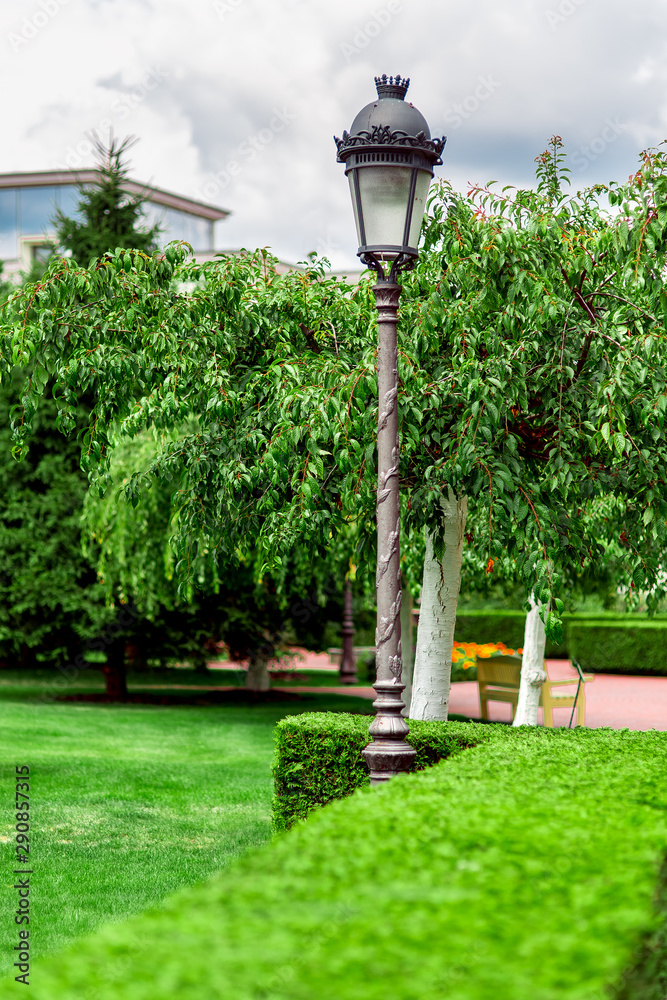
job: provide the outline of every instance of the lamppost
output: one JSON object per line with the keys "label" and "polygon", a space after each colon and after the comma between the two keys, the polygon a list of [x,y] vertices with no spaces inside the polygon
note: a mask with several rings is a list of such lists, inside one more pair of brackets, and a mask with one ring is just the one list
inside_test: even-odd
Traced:
{"label": "lamppost", "polygon": [[[335,138],[339,162],[343,162],[349,182],[359,243],[358,257],[379,276],[374,288],[378,318],[378,409],[377,556],[376,589],[377,596],[375,718],[368,731],[374,740],[362,752],[371,772],[371,784],[382,783],[398,772],[409,771],[415,752],[404,739],[410,730],[400,712],[404,709],[400,631],[401,586],[399,538],[400,534],[397,339],[396,332],[400,289],[396,275],[415,266],[418,253],[417,246],[430,181],[446,140],[431,138],[427,122],[418,110],[404,100],[410,80],[385,75],[375,78],[378,98],[361,110],[341,139]],[[383,265],[390,265],[388,275]]]}
{"label": "lamppost", "polygon": [[345,582],[344,614],[342,625],[342,653],[340,669],[340,681],[344,684],[356,684],[357,676],[356,659],[353,646],[354,630],[352,611],[352,591],[350,579]]}

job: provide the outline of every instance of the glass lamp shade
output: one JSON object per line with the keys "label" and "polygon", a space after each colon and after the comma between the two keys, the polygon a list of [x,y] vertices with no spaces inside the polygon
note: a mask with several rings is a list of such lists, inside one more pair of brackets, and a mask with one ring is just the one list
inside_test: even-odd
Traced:
{"label": "glass lamp shade", "polygon": [[432,138],[425,118],[405,97],[410,81],[399,76],[389,77],[385,75],[375,78],[378,97],[359,112],[353,121],[350,132],[344,131],[341,138],[335,138],[339,162],[344,163],[350,186],[359,244],[358,256],[372,267],[374,261],[392,260],[392,275],[396,267],[406,269],[418,255],[418,241],[430,183],[435,165],[442,163],[441,154],[447,139]]}
{"label": "glass lamp shade", "polygon": [[417,257],[417,246],[429,188],[432,177],[432,169],[383,163],[359,164],[348,170],[348,175],[359,244],[359,254],[372,253],[381,259],[392,259],[400,254]]}

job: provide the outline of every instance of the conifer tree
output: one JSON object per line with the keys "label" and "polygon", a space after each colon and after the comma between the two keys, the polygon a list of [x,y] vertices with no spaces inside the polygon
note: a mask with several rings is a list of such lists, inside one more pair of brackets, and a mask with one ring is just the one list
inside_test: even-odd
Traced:
{"label": "conifer tree", "polygon": [[58,248],[71,252],[74,258],[82,264],[120,246],[150,253],[156,249],[161,225],[146,226],[144,220],[145,194],[129,194],[127,187],[129,168],[125,155],[137,143],[137,138],[130,136],[120,141],[111,135],[108,147],[94,133],[91,137],[95,146],[98,164],[98,180],[91,186],[81,188],[76,217],[68,217],[59,208],[54,219]]}
{"label": "conifer tree", "polygon": [[[62,667],[75,661],[118,615],[105,606],[105,592],[97,582],[94,566],[82,555],[80,523],[88,480],[78,465],[76,441],[64,438],[56,428],[57,408],[51,396],[51,383],[47,378],[45,388],[46,406],[33,432],[31,451],[25,462],[17,465],[10,452],[10,409],[13,393],[4,386],[0,391],[0,468],[4,485],[0,506],[0,597],[0,662],[33,666],[37,663]],[[137,140],[130,136],[119,142],[112,135],[108,147],[94,137],[99,165],[99,181],[91,187],[82,188],[77,218],[68,218],[59,210],[54,221],[57,234],[56,246],[85,263],[121,245],[152,252],[160,227],[142,228],[143,195],[129,195],[124,186],[129,172],[124,157]],[[108,693],[124,694],[123,636],[117,643],[105,644],[105,651],[116,661],[105,668]],[[46,263],[35,262],[21,284],[40,288]],[[88,422],[90,402],[84,393],[79,394],[77,426],[82,429]],[[0,275],[0,303],[16,289]],[[23,371],[29,375],[30,364]]]}

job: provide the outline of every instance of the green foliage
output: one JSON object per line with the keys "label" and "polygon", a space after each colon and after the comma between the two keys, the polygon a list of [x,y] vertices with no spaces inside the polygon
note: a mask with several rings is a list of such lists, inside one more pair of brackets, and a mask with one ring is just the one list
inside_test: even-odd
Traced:
{"label": "green foliage", "polygon": [[665,653],[667,642],[667,621],[597,622],[571,619],[565,623],[568,651],[579,660],[586,670],[599,673],[667,676],[667,664]]}
{"label": "green foliage", "polygon": [[[162,648],[169,636],[181,633],[181,653],[204,657],[206,644],[223,638],[236,658],[270,657],[288,642],[321,646],[328,615],[340,620],[346,551],[332,547],[325,562],[313,563],[297,550],[285,559],[276,576],[264,572],[256,553],[249,552],[221,571],[214,551],[191,549],[186,557],[197,564],[196,576],[178,572],[178,561],[173,539],[177,531],[184,478],[175,464],[171,478],[156,476],[152,471],[159,448],[153,433],[144,430],[131,439],[122,439],[113,449],[108,473],[112,484],[103,498],[88,494],[85,504],[85,551],[97,569],[111,605],[132,600],[153,625],[149,629],[151,636],[157,629],[163,632]],[[189,425],[163,433],[177,448],[188,435],[200,432],[198,422],[193,419]],[[149,487],[133,495],[130,503],[125,502],[122,492],[132,477],[145,480]],[[132,639],[146,647],[143,635]]]}
{"label": "green foliage", "polygon": [[[31,990],[36,1000],[68,1000],[94,990],[98,1000],[165,1000],[169,997],[298,1000],[380,1000],[390,996],[396,1000],[488,1000],[490,995],[507,1000],[574,1000],[615,994],[614,983],[639,981],[630,974],[641,944],[659,929],[652,902],[667,841],[667,793],[664,780],[665,733],[577,729],[570,732],[494,726],[494,738],[425,770],[332,803],[215,879],[172,897],[159,909],[106,928],[67,951],[34,966]],[[661,1000],[656,982],[640,995],[643,1000]],[[14,982],[1,986],[0,997],[16,995]]]}
{"label": "green foliage", "polygon": [[523,646],[526,614],[520,611],[469,611],[457,613],[456,623],[454,635],[455,641],[462,642],[493,643],[502,642],[505,646],[515,649]]}
{"label": "green foliage", "polygon": [[[563,636],[562,645],[547,641],[545,652],[546,657],[577,657],[586,672],[667,676],[667,667],[664,652],[667,635],[667,621],[663,618],[646,621],[638,616],[584,614],[578,615],[563,615]],[[455,637],[457,642],[502,642],[510,648],[520,648],[524,642],[525,613],[512,611],[480,612],[469,611],[457,614]],[[457,680],[476,680],[476,672],[472,668],[453,678]]]}
{"label": "green foliage", "polygon": [[[276,751],[273,767],[274,782],[273,823],[276,830],[286,830],[298,819],[304,819],[313,808],[348,795],[356,788],[370,784],[368,768],[360,753],[369,742],[369,718],[355,715],[311,713],[284,718],[276,726]],[[422,770],[451,755],[492,737],[494,729],[469,723],[410,720],[408,742],[417,752],[412,770]]]}
{"label": "green foliage", "polygon": [[[538,190],[476,188],[464,199],[442,183],[434,189],[419,265],[403,279],[399,341],[401,465],[406,576],[420,557],[424,526],[440,531],[440,498],[449,487],[469,497],[468,542],[464,571],[466,588],[521,582],[543,604],[548,635],[558,640],[563,594],[574,592],[591,568],[605,565],[609,583],[642,586],[652,612],[665,591],[661,570],[667,521],[667,372],[663,337],[667,302],[662,276],[667,258],[667,153],[643,153],[640,169],[626,184],[563,195],[563,152],[555,139],[538,164]],[[376,382],[375,319],[369,282],[350,289],[314,264],[281,276],[265,251],[196,264],[182,246],[170,246],[162,256],[119,249],[84,269],[65,259],[53,263],[43,282],[4,307],[4,370],[33,358],[37,371],[54,375],[61,389],[62,427],[68,429],[76,388],[91,392],[97,400],[83,459],[95,489],[105,491],[112,443],[151,427],[163,438],[150,471],[132,474],[124,493],[134,503],[155,476],[181,482],[173,544],[177,574],[195,581],[213,559],[226,566],[256,553],[259,567],[279,574],[285,557],[298,546],[306,558],[320,558],[338,537],[354,538],[359,568],[372,567],[374,555]],[[16,434],[18,451],[40,397],[39,377],[24,387]],[[195,416],[198,428],[176,442],[168,436]],[[612,211],[598,204],[606,192]]]}
{"label": "green foliage", "polygon": [[125,187],[130,170],[124,161],[127,153],[137,140],[129,137],[120,142],[112,136],[108,147],[92,134],[98,162],[97,167],[98,177],[92,186],[81,187],[76,217],[68,217],[58,208],[54,221],[57,244],[61,251],[69,251],[75,260],[85,264],[93,258],[100,258],[111,249],[121,246],[148,253],[156,249],[160,228],[158,224],[148,228],[142,223],[146,195],[142,193],[130,195]]}
{"label": "green foliage", "polygon": [[[32,425],[30,453],[24,462],[18,464],[11,456],[10,408],[13,393],[0,388],[0,465],[3,487],[0,493],[0,659],[9,665],[50,664],[72,661],[88,649],[88,644],[114,617],[113,612],[105,607],[104,596],[93,569],[81,552],[81,508],[88,483],[79,468],[80,445],[75,438],[65,439],[56,429],[57,406],[52,398],[46,397]],[[78,408],[75,418],[80,428],[88,416],[84,408]]]}

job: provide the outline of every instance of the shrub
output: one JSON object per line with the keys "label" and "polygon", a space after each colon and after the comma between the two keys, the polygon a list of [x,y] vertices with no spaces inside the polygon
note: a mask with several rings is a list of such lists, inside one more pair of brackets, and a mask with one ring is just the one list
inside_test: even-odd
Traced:
{"label": "shrub", "polygon": [[476,642],[480,643],[489,642],[501,642],[512,648],[517,648],[523,645],[526,614],[521,611],[473,612],[457,613],[455,632],[455,641],[461,643]]}
{"label": "shrub", "polygon": [[[563,620],[563,642],[559,646],[547,640],[545,656],[558,658],[575,656],[589,672],[610,673],[667,675],[667,658],[661,651],[667,643],[667,620],[608,615],[603,618],[583,615],[564,615]],[[524,612],[498,611],[494,612],[467,612],[457,615],[455,638],[457,643],[479,642],[502,643],[514,649],[523,645],[525,618]],[[455,680],[475,680],[476,676],[471,667],[465,674],[457,672]]]}
{"label": "shrub", "polygon": [[[157,909],[106,928],[32,968],[31,995],[36,1000],[71,1000],[89,994],[99,1000],[229,1000],[386,1000],[489,1000],[597,1000],[618,995],[639,1000],[660,1000],[665,994],[665,955],[653,899],[667,840],[666,733],[579,729],[566,731],[494,726],[494,737],[419,774],[400,776],[382,787],[360,789],[345,800],[334,802],[207,883],[176,894]],[[14,982],[0,985],[0,1000],[16,996]]]}
{"label": "shrub", "polygon": [[662,676],[667,675],[667,628],[664,622],[641,620],[630,623],[570,621],[567,626],[567,640],[570,651],[588,670],[599,673],[641,674]]}
{"label": "shrub", "polygon": [[[370,740],[368,733],[371,717],[337,713],[308,713],[285,718],[278,723],[276,729],[276,750],[273,767],[274,783],[273,822],[276,830],[288,829],[295,820],[303,818],[316,806],[321,806],[334,799],[343,798],[360,786],[369,784],[369,771],[360,753]],[[421,770],[451,755],[492,737],[492,728],[464,722],[430,722],[409,720],[410,733],[407,740],[417,752],[413,770]]]}

